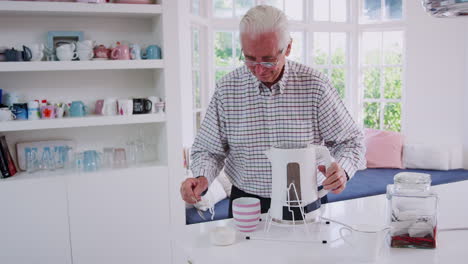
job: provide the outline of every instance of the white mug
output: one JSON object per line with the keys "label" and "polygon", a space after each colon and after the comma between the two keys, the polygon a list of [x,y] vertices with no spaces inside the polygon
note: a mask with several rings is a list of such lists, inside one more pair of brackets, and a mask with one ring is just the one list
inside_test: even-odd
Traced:
{"label": "white mug", "polygon": [[15,119],[15,116],[10,109],[6,108],[0,108],[0,122],[5,121],[9,121]]}
{"label": "white mug", "polygon": [[120,99],[122,100],[118,100],[118,111],[119,115],[132,115],[133,111],[133,100],[127,99]]}
{"label": "white mug", "polygon": [[57,49],[57,58],[61,61],[70,61],[74,59],[78,58],[78,54],[74,52],[64,51],[58,51]]}
{"label": "white mug", "polygon": [[30,48],[32,55],[31,61],[41,61],[44,55],[44,51],[45,47],[44,44],[32,44],[28,46]]}
{"label": "white mug", "polygon": [[90,50],[80,50],[80,48],[77,52],[78,57],[80,60],[81,61],[85,61],[89,60],[93,58],[94,54],[93,50],[89,49]]}
{"label": "white mug", "polygon": [[94,45],[95,42],[92,40],[82,40],[84,41],[80,41],[76,43],[76,47],[78,50],[89,49],[93,49]]}
{"label": "white mug", "polygon": [[[388,228],[378,225],[359,224],[354,226],[353,225],[353,229],[346,227],[342,227],[339,231],[341,238],[346,242],[352,246],[353,257],[357,259],[356,260],[364,262],[373,262],[376,260],[380,253]],[[347,231],[351,235],[345,235],[343,231]]]}
{"label": "white mug", "polygon": [[150,100],[152,104],[151,114],[152,113],[156,113],[157,109],[156,108],[156,104],[162,101],[161,100],[159,97],[154,96],[150,96],[149,98],[148,96],[148,100]]}
{"label": "white mug", "polygon": [[74,52],[76,49],[76,45],[73,43],[69,43],[71,44],[64,44],[56,48],[57,53],[60,52]]}
{"label": "white mug", "polygon": [[[117,107],[117,100],[114,98],[108,98],[104,100],[104,102],[102,110],[102,114],[105,115],[117,115],[118,112]],[[133,105],[132,106],[133,108]]]}

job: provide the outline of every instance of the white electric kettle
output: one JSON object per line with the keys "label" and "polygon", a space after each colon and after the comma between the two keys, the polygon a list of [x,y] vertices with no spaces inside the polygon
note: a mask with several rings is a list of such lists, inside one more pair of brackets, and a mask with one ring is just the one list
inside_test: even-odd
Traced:
{"label": "white electric kettle", "polygon": [[317,159],[323,160],[327,169],[331,166],[332,158],[328,150],[325,146],[307,145],[283,145],[270,148],[265,153],[271,163],[272,169],[272,183],[271,204],[269,214],[273,221],[284,223],[293,222],[297,223],[315,221],[319,214],[321,203],[320,199],[329,192],[324,189],[318,191],[317,178]]}

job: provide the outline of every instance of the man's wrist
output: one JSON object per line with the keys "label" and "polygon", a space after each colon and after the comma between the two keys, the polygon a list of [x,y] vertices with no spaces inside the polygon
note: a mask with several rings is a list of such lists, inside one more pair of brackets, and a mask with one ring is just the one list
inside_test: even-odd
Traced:
{"label": "man's wrist", "polygon": [[[206,190],[205,190],[199,195],[203,196],[207,193],[208,189],[208,188],[207,186]],[[206,177],[201,175],[201,176],[194,177],[197,179],[201,177],[204,177],[207,181]]]}

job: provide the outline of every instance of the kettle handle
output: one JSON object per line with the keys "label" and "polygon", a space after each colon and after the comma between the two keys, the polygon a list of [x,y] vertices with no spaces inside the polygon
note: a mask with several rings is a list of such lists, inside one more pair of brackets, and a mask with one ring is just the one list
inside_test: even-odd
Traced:
{"label": "kettle handle", "polygon": [[[324,159],[324,164],[327,170],[331,165],[332,161],[332,157],[327,147],[323,146],[316,146],[315,149],[317,157],[320,157],[323,161]],[[329,190],[321,189],[322,190],[318,191],[318,197],[321,198],[328,194]]]}

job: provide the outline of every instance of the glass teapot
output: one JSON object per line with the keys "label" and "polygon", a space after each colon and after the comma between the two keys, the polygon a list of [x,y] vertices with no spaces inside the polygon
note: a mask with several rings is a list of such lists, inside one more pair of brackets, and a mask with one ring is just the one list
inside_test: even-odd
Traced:
{"label": "glass teapot", "polygon": [[431,189],[431,174],[404,172],[394,175],[394,185],[387,185],[387,219],[388,223],[391,228],[391,246],[398,248],[436,248],[437,216],[438,195]]}

